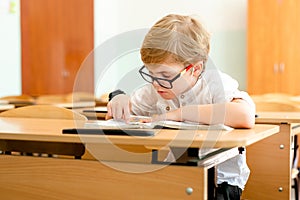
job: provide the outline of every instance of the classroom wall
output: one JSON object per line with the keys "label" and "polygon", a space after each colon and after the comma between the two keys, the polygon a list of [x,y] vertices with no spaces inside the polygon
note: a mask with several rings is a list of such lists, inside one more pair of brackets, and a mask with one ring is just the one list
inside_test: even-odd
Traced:
{"label": "classroom wall", "polygon": [[[223,71],[229,74],[239,81],[240,85],[240,89],[245,90],[246,86],[246,12],[247,0],[192,0],[188,1],[178,0],[158,0],[146,1],[124,0],[112,0],[108,1],[100,0],[95,0],[95,45],[96,51],[103,55],[95,57],[95,91],[97,95],[110,91],[116,88],[123,87],[125,82],[126,87],[129,93],[136,88],[135,87],[143,82],[137,73],[137,68],[142,65],[137,48],[132,50],[131,47],[137,47],[141,44],[144,33],[160,18],[169,13],[175,13],[192,15],[196,15],[209,31],[211,34],[211,51],[210,56],[216,65]],[[20,0],[0,0],[0,91],[0,96],[13,95],[21,94],[21,75],[20,30]],[[132,33],[138,36],[123,44],[117,42],[128,37]],[[106,56],[107,52],[110,54],[102,66],[101,59]],[[118,52],[119,46],[125,46],[126,49]],[[108,47],[108,49],[102,49]]]}
{"label": "classroom wall", "polygon": [[[174,13],[190,15],[194,15],[201,21],[211,34],[211,51],[210,56],[218,68],[227,73],[239,81],[241,90],[246,90],[246,18],[247,0],[212,0],[208,1],[204,0],[192,0],[188,1],[178,0],[153,0],[149,1],[123,0],[113,0],[109,1],[99,0],[95,0],[95,47],[98,48],[102,55],[95,53],[96,72],[95,83],[96,94],[108,92],[116,88],[120,88],[131,92],[139,86],[143,80],[138,77],[137,70],[142,64],[140,60],[138,49],[133,49],[137,46],[142,43],[142,32],[149,28],[159,19],[169,13]],[[117,42],[113,48],[114,40],[120,39],[124,34],[132,33],[134,36],[131,43],[121,44]],[[111,62],[100,62],[106,57],[113,57],[110,52],[114,51],[122,45],[125,45],[124,50],[119,52],[119,56],[115,55]],[[109,47],[106,52],[102,48]],[[112,46],[106,45],[111,42]]]}
{"label": "classroom wall", "polygon": [[16,95],[21,94],[21,64],[20,31],[20,0],[0,0],[0,96],[12,95]]}

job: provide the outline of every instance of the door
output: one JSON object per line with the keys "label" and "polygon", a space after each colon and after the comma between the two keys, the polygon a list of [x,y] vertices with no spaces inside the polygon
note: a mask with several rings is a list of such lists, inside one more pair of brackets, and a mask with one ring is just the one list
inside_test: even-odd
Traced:
{"label": "door", "polygon": [[251,94],[261,94],[275,91],[279,88],[278,77],[278,63],[277,59],[278,55],[278,39],[277,41],[279,27],[277,22],[278,16],[278,5],[276,1],[272,0],[252,0],[248,2],[248,21],[247,44],[248,49],[247,50],[247,72],[248,76],[247,83],[248,92]]}
{"label": "door", "polygon": [[[65,94],[73,91],[74,81],[81,64],[88,55],[93,49],[94,45],[93,10],[93,0],[21,0],[21,39],[22,61],[22,93],[36,96],[46,94]],[[76,86],[78,90],[89,92],[94,92],[93,64],[91,61],[88,69],[83,70],[85,79],[79,86]]]}
{"label": "door", "polygon": [[279,56],[280,86],[279,90],[284,93],[288,93],[294,95],[300,95],[300,85],[299,81],[300,73],[300,38],[299,40],[300,32],[300,4],[299,0],[284,0],[279,3],[280,15],[278,22],[280,25],[279,35],[280,49]]}
{"label": "door", "polygon": [[300,72],[300,45],[300,41],[299,37],[300,33],[300,2],[297,0],[252,0],[248,2],[248,58],[247,65],[248,75],[247,86],[249,94],[280,93],[286,93],[294,95],[300,95],[300,84],[298,83]]}

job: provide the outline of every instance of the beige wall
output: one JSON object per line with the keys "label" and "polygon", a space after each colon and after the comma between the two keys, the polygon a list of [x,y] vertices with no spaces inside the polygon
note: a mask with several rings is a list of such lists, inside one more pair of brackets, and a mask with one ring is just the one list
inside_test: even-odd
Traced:
{"label": "beige wall", "polygon": [[0,0],[0,96],[13,95],[17,95],[21,93],[21,63],[20,40],[20,12],[19,10],[20,0]]}
{"label": "beige wall", "polygon": [[[112,0],[108,1],[100,0],[95,0],[95,47],[101,47],[101,45],[120,34],[138,29],[149,28],[159,19],[167,14],[172,13],[184,14],[197,16],[209,31],[212,37],[211,42],[212,49],[210,55],[212,59],[219,69],[229,74],[240,82],[240,89],[245,90],[246,86],[246,18],[247,0],[192,0],[188,1],[178,0],[153,0],[149,1],[123,0]],[[104,75],[100,73],[101,78],[95,76],[96,94],[99,94],[113,90],[119,86],[117,82],[136,67],[142,65],[139,56],[138,50],[136,50],[113,60],[110,64],[104,71]],[[134,87],[138,81],[133,81],[130,87]],[[97,65],[97,57],[96,59],[96,67]],[[103,82],[106,83],[104,87]]]}

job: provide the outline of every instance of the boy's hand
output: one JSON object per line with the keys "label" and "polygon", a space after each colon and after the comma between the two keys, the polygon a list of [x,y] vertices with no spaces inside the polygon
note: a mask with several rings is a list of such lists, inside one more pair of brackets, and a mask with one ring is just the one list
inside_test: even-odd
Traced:
{"label": "boy's hand", "polygon": [[129,122],[130,116],[131,105],[130,98],[128,95],[123,94],[119,94],[113,98],[112,99],[107,105],[107,112],[106,119],[114,118],[116,120],[124,120],[127,122]]}

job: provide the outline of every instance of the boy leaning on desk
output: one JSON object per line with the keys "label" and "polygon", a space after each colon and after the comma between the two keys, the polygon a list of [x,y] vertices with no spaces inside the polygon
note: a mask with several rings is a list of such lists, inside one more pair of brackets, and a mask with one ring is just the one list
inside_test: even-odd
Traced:
{"label": "boy leaning on desk", "polygon": [[[152,116],[152,121],[161,120],[190,121],[205,124],[224,124],[236,128],[253,128],[255,121],[255,105],[247,93],[238,90],[238,83],[229,76],[214,68],[212,62],[208,60],[208,56],[210,47],[209,40],[209,34],[197,20],[189,16],[170,14],[159,20],[149,31],[145,37],[140,51],[142,60],[144,64],[139,70],[140,75],[149,83],[138,89],[130,96],[126,95],[123,91],[118,90],[110,94],[110,100],[107,107],[108,109],[107,117],[122,120],[128,121],[131,114],[146,116]],[[249,177],[250,171],[246,163],[246,158],[245,153],[243,153],[217,166],[217,187],[215,191],[215,199],[219,200],[224,199],[240,199],[241,194]],[[166,159],[166,161],[174,161],[174,157],[171,152]]]}

